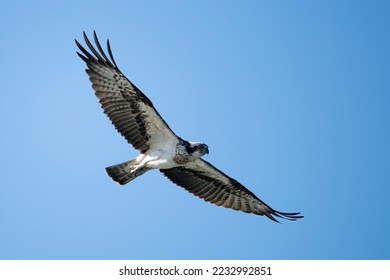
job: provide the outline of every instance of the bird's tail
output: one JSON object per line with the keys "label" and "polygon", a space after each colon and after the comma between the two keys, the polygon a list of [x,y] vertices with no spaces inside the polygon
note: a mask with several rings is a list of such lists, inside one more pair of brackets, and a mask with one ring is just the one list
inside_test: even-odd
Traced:
{"label": "bird's tail", "polygon": [[107,174],[115,181],[121,185],[124,185],[151,169],[150,168],[143,167],[139,167],[135,157],[135,159],[130,160],[119,164],[108,167],[105,169]]}

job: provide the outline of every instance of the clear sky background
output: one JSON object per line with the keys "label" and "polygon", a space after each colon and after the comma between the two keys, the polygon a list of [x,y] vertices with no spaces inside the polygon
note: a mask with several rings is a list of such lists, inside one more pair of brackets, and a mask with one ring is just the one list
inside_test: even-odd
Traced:
{"label": "clear sky background", "polygon": [[[342,1],[62,1],[2,1],[0,22],[0,156],[0,259],[390,259],[390,253],[390,35],[390,5],[388,1]],[[84,71],[86,65],[76,55],[75,38],[82,42],[82,30],[91,35],[95,29],[103,42],[109,37],[118,66],[149,98],[174,131],[184,139],[208,143],[210,150],[207,160],[246,186],[275,209],[289,212],[300,211],[306,216],[302,220],[277,224],[263,217],[234,211],[207,203],[171,183],[157,171],[149,172],[124,187],[119,187],[104,172],[105,167],[133,158],[138,154],[115,130],[101,110]]]}

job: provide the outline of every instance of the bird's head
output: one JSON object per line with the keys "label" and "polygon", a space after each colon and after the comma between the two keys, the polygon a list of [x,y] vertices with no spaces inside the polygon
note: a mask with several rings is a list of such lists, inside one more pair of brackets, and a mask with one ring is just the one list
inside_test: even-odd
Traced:
{"label": "bird's head", "polygon": [[197,142],[189,142],[190,146],[190,153],[191,153],[193,157],[197,158],[201,158],[203,155],[208,154],[209,154],[209,150],[207,145],[203,143]]}

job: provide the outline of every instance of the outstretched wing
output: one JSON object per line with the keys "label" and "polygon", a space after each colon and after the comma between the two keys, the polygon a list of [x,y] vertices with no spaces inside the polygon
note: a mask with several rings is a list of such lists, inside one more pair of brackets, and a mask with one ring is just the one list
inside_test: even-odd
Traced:
{"label": "outstretched wing", "polygon": [[194,162],[189,163],[184,166],[176,167],[169,169],[161,169],[160,171],[174,183],[182,187],[188,191],[201,198],[216,205],[258,215],[264,215],[274,221],[278,222],[275,217],[283,218],[289,220],[295,220],[304,217],[299,215],[301,213],[285,213],[274,210],[236,180],[228,176],[203,159],[199,159]]}
{"label": "outstretched wing", "polygon": [[107,47],[110,58],[107,57],[99,42],[95,32],[94,33],[94,39],[97,50],[91,43],[84,32],[84,40],[91,52],[87,51],[76,39],[76,43],[82,53],[77,53],[86,63],[88,67],[86,71],[92,84],[92,86],[104,112],[109,118],[115,127],[133,147],[143,152],[151,148],[160,148],[168,143],[177,142],[177,137],[162,118],[154,107],[151,101],[134,85],[124,76],[118,68],[113,57],[108,39],[107,42]]}

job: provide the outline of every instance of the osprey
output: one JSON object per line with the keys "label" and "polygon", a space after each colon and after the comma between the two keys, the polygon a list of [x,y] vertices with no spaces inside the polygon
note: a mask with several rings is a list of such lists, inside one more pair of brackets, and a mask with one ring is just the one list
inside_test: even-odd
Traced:
{"label": "osprey", "polygon": [[91,52],[87,51],[76,39],[75,42],[82,53],[76,52],[87,65],[86,71],[96,95],[105,113],[120,134],[136,149],[140,151],[139,156],[128,161],[105,168],[107,173],[114,181],[122,185],[126,184],[149,170],[158,169],[171,181],[197,196],[216,205],[259,215],[264,215],[274,221],[278,222],[275,217],[283,218],[289,220],[295,220],[302,217],[297,213],[285,213],[274,210],[236,180],[225,174],[203,159],[202,156],[209,153],[208,146],[203,143],[186,141],[176,135],[156,110],[151,101],[129,80],[120,71],[113,57],[109,41],[107,41],[108,58],[100,44],[95,31],[94,33],[95,49],[84,32],[84,40]]}

